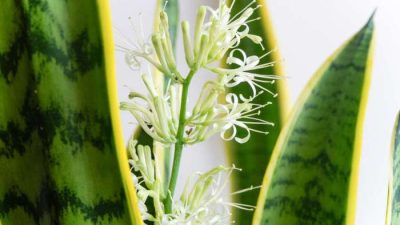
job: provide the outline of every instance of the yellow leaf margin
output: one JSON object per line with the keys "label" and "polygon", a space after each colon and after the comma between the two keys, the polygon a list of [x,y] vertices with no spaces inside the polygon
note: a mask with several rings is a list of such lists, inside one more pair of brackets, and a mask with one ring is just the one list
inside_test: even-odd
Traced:
{"label": "yellow leaf margin", "polygon": [[[281,155],[281,151],[288,132],[292,129],[293,119],[298,117],[296,115],[300,113],[304,102],[311,93],[312,88],[320,79],[333,60],[340,54],[343,49],[354,36],[353,36],[347,41],[332,54],[316,72],[303,90],[288,118],[287,123],[282,130],[279,136],[271,157],[271,159],[265,174],[257,203],[257,207],[255,211],[252,223],[254,225],[259,225],[261,220],[267,194],[271,181],[272,176],[280,155]],[[355,142],[354,147],[352,170],[350,178],[349,197],[348,202],[346,222],[347,225],[353,225],[355,220],[355,214],[359,174],[359,160],[361,155],[363,122],[365,117],[366,107],[368,99],[368,93],[370,85],[373,63],[373,55],[375,47],[375,35],[373,34],[367,60],[365,75],[365,81],[361,97],[360,108],[357,121]]]}
{"label": "yellow leaf margin", "polygon": [[101,25],[105,64],[106,70],[106,76],[109,101],[111,118],[117,156],[119,164],[122,180],[126,195],[129,212],[128,212],[131,218],[131,222],[136,225],[142,225],[144,224],[141,218],[140,212],[138,208],[138,201],[135,188],[132,181],[129,165],[123,138],[120,114],[119,109],[119,101],[117,87],[115,68],[114,45],[110,9],[109,0],[97,0]]}

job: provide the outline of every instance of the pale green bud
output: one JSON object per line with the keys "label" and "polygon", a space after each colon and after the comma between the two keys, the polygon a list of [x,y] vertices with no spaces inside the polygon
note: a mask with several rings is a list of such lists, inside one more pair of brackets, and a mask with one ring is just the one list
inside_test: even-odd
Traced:
{"label": "pale green bud", "polygon": [[175,61],[174,56],[171,39],[170,37],[169,30],[168,18],[167,14],[163,11],[161,12],[160,13],[160,32],[164,35],[161,37],[161,41],[162,45],[167,61],[167,63],[171,71],[176,71],[176,65]]}
{"label": "pale green bud", "polygon": [[195,60],[196,60],[195,64],[196,69],[199,69],[203,64],[207,56],[206,54],[207,52],[207,45],[209,40],[209,36],[207,34],[203,34],[201,37],[200,46],[200,50],[198,56]]}
{"label": "pale green bud", "polygon": [[132,160],[137,161],[138,159],[138,157],[136,153],[135,148],[138,142],[138,141],[134,139],[130,139],[128,143],[128,148],[130,155],[132,159]]}
{"label": "pale green bud", "polygon": [[154,161],[152,159],[151,154],[151,150],[149,146],[144,146],[144,150],[146,166],[146,170],[148,177],[149,180],[152,184],[155,180]]}
{"label": "pale green bud", "polygon": [[169,27],[168,18],[168,16],[165,11],[161,11],[160,14],[160,18],[161,26],[163,27],[164,31],[167,31]]}
{"label": "pale green bud", "polygon": [[183,21],[181,24],[183,37],[184,48],[186,61],[189,67],[191,67],[193,64],[194,59],[192,46],[190,38],[190,31],[189,24],[187,21]]}
{"label": "pale green bud", "polygon": [[201,48],[201,44],[202,32],[203,25],[207,10],[205,6],[201,6],[198,11],[198,13],[196,19],[195,29],[194,38],[194,57],[197,58],[198,58],[199,52]]}
{"label": "pale green bud", "polygon": [[153,46],[155,50],[157,56],[161,64],[161,65],[165,71],[168,71],[168,73],[164,75],[169,76],[171,76],[170,71],[168,65],[166,61],[166,56],[164,55],[164,51],[162,47],[161,38],[159,33],[156,33],[152,35],[152,40]]}
{"label": "pale green bud", "polygon": [[166,119],[167,113],[164,106],[165,100],[158,96],[154,98],[155,103],[155,107],[157,112],[158,119],[161,127],[162,133],[158,134],[161,136],[166,136],[166,137],[174,135],[174,134],[171,133],[168,126],[168,121],[167,117]]}

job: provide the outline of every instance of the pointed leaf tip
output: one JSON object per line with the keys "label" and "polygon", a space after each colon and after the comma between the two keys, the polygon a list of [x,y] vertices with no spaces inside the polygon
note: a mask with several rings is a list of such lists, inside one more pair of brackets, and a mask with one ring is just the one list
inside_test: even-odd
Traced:
{"label": "pointed leaf tip", "polygon": [[[372,58],[371,43],[373,31],[372,16],[366,26],[343,45],[321,66],[303,91],[279,137],[272,154],[270,162],[267,168],[252,225],[313,224],[354,224],[355,218],[355,201],[357,193],[358,168],[361,151],[361,138],[362,124],[365,113],[371,74]],[[307,210],[314,207],[318,207],[318,210]],[[345,131],[342,125],[346,124]],[[334,202],[331,197],[335,196]]]}
{"label": "pointed leaf tip", "polygon": [[376,12],[377,12],[377,8],[375,8],[372,13],[368,20],[368,21],[365,26],[372,26],[374,24],[374,20]]}

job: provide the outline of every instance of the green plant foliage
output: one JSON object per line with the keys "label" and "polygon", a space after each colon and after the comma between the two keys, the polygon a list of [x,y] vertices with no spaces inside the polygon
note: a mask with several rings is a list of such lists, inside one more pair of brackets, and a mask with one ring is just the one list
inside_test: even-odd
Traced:
{"label": "green plant foliage", "polygon": [[255,225],[296,225],[300,224],[329,225],[354,224],[354,217],[359,158],[360,154],[362,126],[370,79],[372,52],[371,42],[373,37],[374,24],[371,18],[366,25],[333,55],[326,62],[313,77],[297,102],[288,122],[285,126],[280,135],[265,176],[263,185],[253,223]]}
{"label": "green plant foliage", "polygon": [[[271,84],[268,83],[263,86],[278,96],[274,97],[270,94],[266,93],[256,98],[254,102],[258,104],[264,104],[268,102],[273,102],[264,109],[258,118],[275,123],[274,127],[267,128],[269,133],[268,135],[255,133],[252,133],[250,140],[244,144],[240,144],[234,141],[226,142],[226,152],[229,161],[243,170],[232,174],[232,187],[234,191],[254,186],[258,186],[262,183],[263,177],[271,155],[286,115],[287,105],[286,97],[287,93],[286,82],[284,79]],[[266,74],[283,75],[282,64],[277,61],[281,60],[277,47],[267,7],[263,1],[257,1],[263,6],[255,12],[253,18],[261,18],[248,24],[252,33],[263,38],[263,45],[265,49],[258,45],[247,39],[242,40],[239,47],[245,51],[248,56],[255,55],[261,56],[270,51],[273,51],[261,60],[264,62],[278,62],[272,67],[262,69],[256,72],[262,74]],[[235,195],[233,201],[256,206],[259,190],[256,189],[239,195]],[[253,211],[246,211],[234,208],[233,211],[233,220],[238,224],[248,224],[251,220],[253,216]],[[234,14],[240,11],[254,0],[242,0],[240,1],[235,1],[232,11]],[[244,84],[236,87],[231,90],[234,93],[238,94],[250,95],[251,89],[248,85]],[[258,129],[262,130],[266,130],[266,126],[259,126]],[[238,136],[245,136],[239,133]]]}
{"label": "green plant foliage", "polygon": [[93,224],[112,225],[133,224],[128,207],[126,194],[120,173],[116,150],[116,142],[110,114],[110,105],[107,86],[104,50],[98,2],[94,0],[74,0],[62,1],[44,0],[26,1],[2,0],[0,10],[0,219],[3,225],[34,224],[47,225],[89,225]]}
{"label": "green plant foliage", "polygon": [[178,33],[179,23],[179,0],[159,0],[160,3],[159,3],[162,8],[165,4],[165,12],[167,13],[169,22],[169,30],[173,47],[173,51],[176,51],[176,46]]}
{"label": "green plant foliage", "polygon": [[400,202],[400,125],[399,121],[400,117],[400,114],[398,114],[395,125],[393,135],[392,145],[391,152],[391,170],[389,186],[389,194],[388,201],[387,212],[386,225],[400,225],[400,210],[398,206]]}

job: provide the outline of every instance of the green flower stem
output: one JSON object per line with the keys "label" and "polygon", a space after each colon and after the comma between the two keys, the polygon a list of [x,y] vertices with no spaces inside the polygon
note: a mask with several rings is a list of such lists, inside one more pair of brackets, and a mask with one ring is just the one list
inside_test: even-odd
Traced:
{"label": "green flower stem", "polygon": [[184,131],[186,119],[186,112],[188,92],[190,83],[193,77],[197,70],[192,69],[183,83],[183,88],[181,98],[180,112],[179,119],[179,124],[177,134],[177,142],[175,143],[175,147],[172,171],[168,189],[169,193],[165,200],[165,213],[169,214],[172,210],[172,201],[174,194],[178,177],[181,158],[183,149],[184,141],[183,139],[184,135]]}

